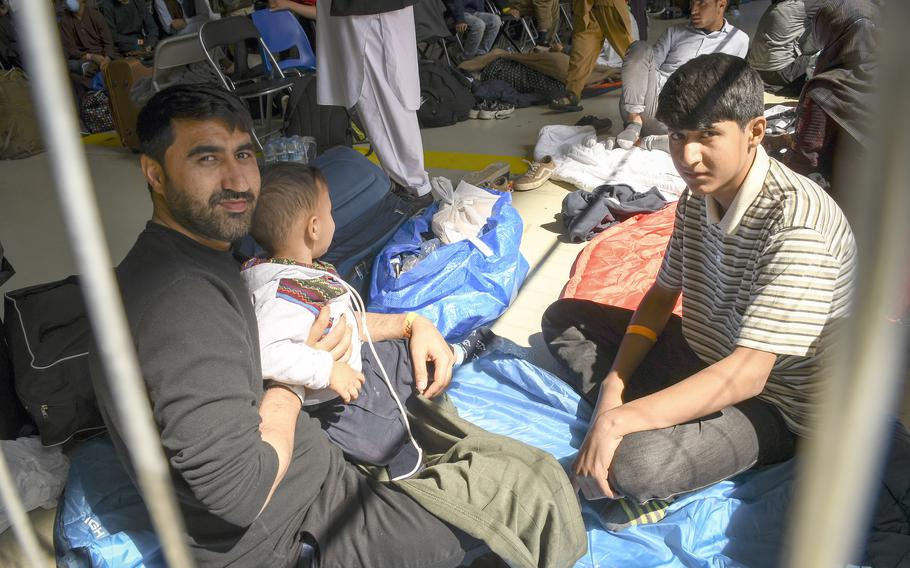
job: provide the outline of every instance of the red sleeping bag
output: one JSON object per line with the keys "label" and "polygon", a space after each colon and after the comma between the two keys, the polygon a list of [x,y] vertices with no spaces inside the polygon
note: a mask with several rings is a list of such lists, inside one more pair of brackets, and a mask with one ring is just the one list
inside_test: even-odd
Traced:
{"label": "red sleeping bag", "polygon": [[[593,239],[581,252],[575,262],[569,280],[560,297],[591,300],[598,303],[626,308],[634,310],[655,280],[663,258],[668,241],[673,229],[676,207],[675,201],[662,210],[652,213],[638,215],[607,229]],[[681,316],[681,298],[673,312]]]}

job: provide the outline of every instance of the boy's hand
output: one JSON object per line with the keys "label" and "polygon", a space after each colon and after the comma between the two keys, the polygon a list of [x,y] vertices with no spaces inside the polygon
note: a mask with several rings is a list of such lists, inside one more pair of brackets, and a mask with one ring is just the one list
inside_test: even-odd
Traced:
{"label": "boy's hand", "polygon": [[311,328],[305,343],[312,348],[330,352],[335,361],[347,361],[351,354],[352,348],[352,336],[353,328],[348,324],[346,316],[342,315],[333,327],[331,326],[330,311],[328,307],[323,307]]}
{"label": "boy's hand", "polygon": [[365,380],[363,374],[356,371],[345,362],[337,361],[334,364],[330,379],[330,388],[339,395],[346,404],[347,404],[358,398],[360,390]]}

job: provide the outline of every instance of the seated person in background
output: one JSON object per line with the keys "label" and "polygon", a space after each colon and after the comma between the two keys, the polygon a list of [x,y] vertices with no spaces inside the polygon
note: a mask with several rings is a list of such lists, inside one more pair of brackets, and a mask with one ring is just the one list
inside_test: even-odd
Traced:
{"label": "seated person in background", "polygon": [[666,127],[654,119],[659,95],[670,75],[686,62],[700,55],[720,52],[744,58],[749,50],[749,35],[731,25],[723,16],[728,0],[692,0],[690,23],[671,25],[657,41],[653,48],[642,40],[633,43],[625,55],[622,70],[622,89],[620,101],[620,113],[625,123],[625,129],[615,139],[621,148],[631,148],[643,134],[666,134]]}
{"label": "seated person in background", "polygon": [[118,57],[108,25],[103,15],[96,10],[86,6],[86,0],[66,0],[59,24],[61,39],[70,72],[81,77],[90,78],[98,71],[106,67],[111,60]]}
{"label": "seated person in background", "polygon": [[[825,387],[825,360],[837,347],[835,333],[849,313],[856,251],[852,230],[837,204],[817,185],[767,156],[761,145],[766,123],[763,113],[763,81],[742,58],[717,53],[694,58],[677,69],[660,92],[657,116],[669,129],[671,157],[688,187],[678,202],[675,224],[658,277],[635,312],[571,298],[557,301],[543,314],[542,331],[550,351],[569,369],[568,383],[596,406],[594,418],[571,470],[586,499],[626,497],[624,502],[610,504],[617,528],[665,507],[666,500],[728,478],[751,468],[781,462],[792,457],[801,437],[811,434],[818,407],[817,394]],[[671,315],[680,293],[683,307],[681,319]]]}
{"label": "seated person in background", "polygon": [[158,41],[158,27],[153,17],[146,0],[100,0],[99,6],[106,19],[117,50],[124,56],[138,52],[149,52],[153,51]]}
{"label": "seated person in background", "polygon": [[807,41],[811,35],[807,31],[807,18],[804,0],[772,0],[772,3],[762,15],[748,52],[747,61],[759,73],[766,85],[766,89],[773,92],[804,78],[812,53]]}
{"label": "seated person in background", "polygon": [[268,6],[272,11],[285,10],[289,10],[297,15],[310,20],[317,20],[317,11],[315,1],[307,2],[300,0],[268,0]]}
{"label": "seated person in background", "polygon": [[18,44],[15,27],[12,14],[9,6],[6,0],[0,0],[0,65],[6,69],[22,66],[18,48]]}
{"label": "seated person in background", "polygon": [[548,46],[561,51],[562,47],[553,35],[559,24],[559,0],[515,0],[508,2],[508,7],[503,9],[504,13],[518,19],[524,16],[532,16],[538,34],[535,43],[539,46]]}
{"label": "seated person in background", "polygon": [[446,5],[450,16],[454,21],[455,31],[460,34],[465,34],[463,38],[463,45],[466,59],[471,59],[479,55],[485,54],[490,51],[502,25],[502,21],[498,15],[486,11],[484,0],[447,0]]}
{"label": "seated person in background", "polygon": [[[244,264],[241,274],[253,298],[259,332],[263,378],[287,385],[299,396],[305,410],[320,421],[329,438],[353,461],[388,467],[392,479],[408,477],[420,469],[422,450],[412,437],[404,407],[415,391],[410,353],[404,341],[381,341],[387,337],[382,330],[395,329],[401,316],[367,313],[365,322],[360,321],[362,306],[359,297],[339,276],[332,265],[318,261],[331,244],[335,228],[327,183],[319,170],[295,163],[279,163],[266,167],[262,173],[262,186],[250,233],[269,252],[269,258],[254,258]],[[330,353],[314,349],[295,338],[308,335],[322,309],[329,309],[334,325],[352,325],[351,354],[346,360],[334,361]],[[432,397],[441,392],[441,383],[430,387],[418,383],[417,392]],[[453,346],[457,365],[464,357],[465,352],[460,345]],[[407,330],[411,329],[418,315],[407,314]],[[422,318],[418,325],[430,324]]]}
{"label": "seated person in background", "polygon": [[198,32],[199,28],[206,22],[217,17],[212,11],[208,0],[190,0],[186,4],[192,4],[192,10],[185,9],[185,3],[180,0],[154,0],[154,8],[162,29],[167,36]]}
{"label": "seated person in background", "polygon": [[804,175],[818,173],[830,184],[834,171],[834,161],[837,153],[843,153],[848,163],[856,163],[864,152],[868,139],[868,128],[872,122],[872,99],[876,83],[878,45],[875,30],[880,17],[879,9],[874,0],[827,0],[818,10],[811,25],[814,42],[821,50],[816,63],[814,73],[804,86],[798,103],[796,131],[791,146],[784,159],[788,166]]}

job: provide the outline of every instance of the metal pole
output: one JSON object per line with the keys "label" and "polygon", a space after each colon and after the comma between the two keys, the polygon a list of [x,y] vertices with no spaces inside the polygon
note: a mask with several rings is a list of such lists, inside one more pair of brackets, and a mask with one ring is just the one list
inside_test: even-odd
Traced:
{"label": "metal pole", "polygon": [[19,496],[18,491],[11,474],[3,451],[0,451],[0,496],[2,496],[2,502],[8,514],[16,537],[30,566],[53,566],[53,561],[44,554],[32,526],[27,513]]}
{"label": "metal pole", "polygon": [[[910,70],[903,58],[910,50],[910,37],[898,22],[910,21],[910,2],[900,1],[885,5],[885,24],[879,56],[882,62],[877,80],[880,89],[874,107],[877,111],[872,140],[862,167],[842,168],[838,181],[841,188],[848,188],[852,197],[859,261],[853,315],[836,365],[830,366],[831,381],[821,397],[822,412],[815,437],[808,442],[796,489],[796,501],[787,550],[788,566],[803,568],[828,568],[850,564],[862,545],[875,499],[876,479],[888,447],[887,443],[902,381],[907,341],[905,326],[890,325],[886,318],[899,314],[906,283],[906,247],[910,239],[910,159],[910,114],[905,99],[910,83]],[[856,156],[839,156],[842,165]]]}
{"label": "metal pole", "polygon": [[104,239],[84,151],[80,138],[61,44],[50,2],[46,0],[19,2],[19,10],[15,15],[39,119],[47,147],[65,222],[82,281],[82,289],[107,381],[115,402],[117,417],[138,478],[138,483],[161,543],[167,563],[172,568],[192,567],[193,563],[184,536],[184,525],[180,515],[157,430],[154,424],[116,283],[113,277],[111,258]]}

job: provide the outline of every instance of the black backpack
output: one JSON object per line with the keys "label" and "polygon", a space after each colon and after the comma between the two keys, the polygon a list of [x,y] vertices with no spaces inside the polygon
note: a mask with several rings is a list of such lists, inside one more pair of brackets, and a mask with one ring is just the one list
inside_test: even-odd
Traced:
{"label": "black backpack", "polygon": [[312,76],[296,78],[287,106],[283,131],[285,135],[313,136],[316,140],[318,154],[336,146],[353,146],[353,137],[350,114],[344,107],[338,106],[319,105],[317,101],[316,78]]}
{"label": "black backpack", "polygon": [[475,102],[467,79],[455,70],[439,62],[428,60],[419,61],[419,76],[421,92],[421,102],[417,115],[420,126],[425,128],[447,126],[468,119],[468,115]]}
{"label": "black backpack", "polygon": [[[25,412],[15,394],[13,370],[5,338],[0,334],[0,439],[7,440],[15,439],[24,434],[24,430],[28,422]],[[15,271],[4,256],[2,243],[0,246],[0,285],[2,285],[14,275]]]}
{"label": "black backpack", "polygon": [[104,425],[96,401],[89,372],[88,357],[92,342],[91,330],[77,277],[72,276],[63,280],[17,290],[5,294],[5,330],[14,372],[16,394],[26,410],[37,426],[44,446],[62,444],[78,433],[103,429]]}

